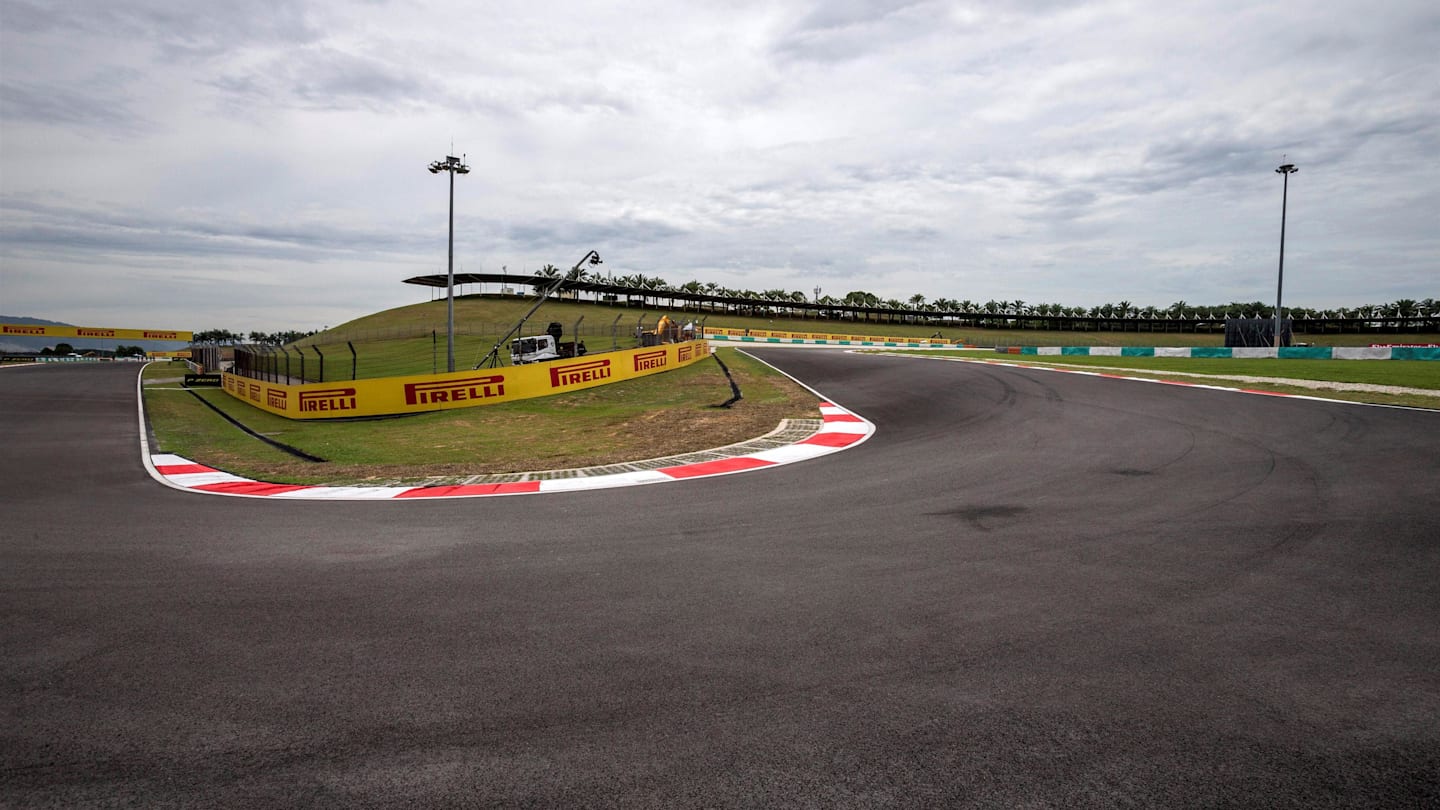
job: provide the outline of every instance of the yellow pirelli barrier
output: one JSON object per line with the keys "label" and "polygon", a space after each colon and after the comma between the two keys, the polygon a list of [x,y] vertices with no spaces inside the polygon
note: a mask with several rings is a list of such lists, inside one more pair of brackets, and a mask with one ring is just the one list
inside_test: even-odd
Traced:
{"label": "yellow pirelli barrier", "polygon": [[194,333],[189,331],[129,329],[44,325],[12,324],[0,324],[0,335],[37,336],[54,337],[129,340],[148,340],[191,341]]}
{"label": "yellow pirelli barrier", "polygon": [[802,340],[816,340],[861,342],[861,341],[929,344],[936,345],[952,345],[955,341],[937,338],[898,337],[875,335],[850,335],[823,333],[797,332],[750,329],[706,328],[708,334],[735,337],[769,338]]}
{"label": "yellow pirelli barrier", "polygon": [[405,414],[488,405],[573,391],[664,372],[692,364],[709,356],[708,342],[701,340],[599,354],[538,364],[425,375],[289,385],[268,382],[228,373],[223,374],[222,388],[232,396],[258,408],[293,419],[314,419]]}

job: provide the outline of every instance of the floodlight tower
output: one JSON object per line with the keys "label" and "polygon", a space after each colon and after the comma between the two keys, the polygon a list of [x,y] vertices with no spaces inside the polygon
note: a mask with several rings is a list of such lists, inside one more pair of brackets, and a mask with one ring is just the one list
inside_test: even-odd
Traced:
{"label": "floodlight tower", "polygon": [[433,161],[427,169],[433,174],[444,171],[449,173],[449,222],[447,280],[447,372],[455,372],[454,339],[454,272],[453,268],[454,202],[454,179],[456,174],[467,174],[470,170],[463,157],[447,156],[444,161]]}
{"label": "floodlight tower", "polygon": [[1275,173],[1281,173],[1283,177],[1282,194],[1282,224],[1280,241],[1279,264],[1277,284],[1277,301],[1275,311],[1274,345],[1277,350],[1282,346],[1282,334],[1283,316],[1281,307],[1283,287],[1283,270],[1285,235],[1286,213],[1288,198],[1288,175],[1299,171],[1295,165],[1287,163],[1276,168]]}

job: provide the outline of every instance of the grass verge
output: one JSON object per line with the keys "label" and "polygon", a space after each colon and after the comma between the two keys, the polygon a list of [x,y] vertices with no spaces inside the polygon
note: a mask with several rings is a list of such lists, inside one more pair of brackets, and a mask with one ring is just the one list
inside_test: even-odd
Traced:
{"label": "grass verge", "polygon": [[[936,351],[914,353],[935,356],[953,356],[1031,366],[1108,370],[1119,369],[1128,375],[1191,383],[1210,382],[1231,387],[1255,388],[1278,393],[1300,394],[1349,401],[1434,409],[1440,409],[1440,364],[1432,361],[1184,358],[1139,358],[1133,357],[1033,356],[999,355],[992,351]],[[1344,390],[1343,385],[1382,386],[1415,389],[1434,393],[1400,393],[1370,390]],[[1285,380],[1304,381],[1320,385],[1287,385]]]}
{"label": "grass verge", "polygon": [[[936,323],[906,323],[755,316],[660,307],[636,308],[570,300],[550,300],[533,315],[523,334],[540,334],[550,321],[561,322],[568,335],[575,321],[583,317],[581,335],[595,351],[612,345],[611,326],[617,330],[613,339],[624,349],[635,345],[633,330],[643,314],[645,325],[652,327],[664,313],[681,322],[704,319],[708,327],[918,338],[936,335],[978,346],[1223,346],[1223,330],[1201,334],[1173,331],[1051,331],[1028,329],[985,329]],[[445,364],[446,307],[443,299],[395,308],[356,319],[298,343],[304,346],[319,345],[326,356],[326,378],[347,378],[352,366],[346,340],[355,341],[359,376],[430,373],[437,360],[442,369]],[[529,306],[529,300],[489,295],[465,295],[455,300],[457,365],[473,366]],[[1373,342],[1428,343],[1440,340],[1435,334],[1297,334],[1295,339],[1323,346],[1365,346]],[[316,357],[308,358],[307,374],[316,371]],[[412,342],[404,347],[389,342],[406,338]],[[502,349],[501,362],[508,362],[508,351]],[[431,332],[439,336],[432,344]]]}
{"label": "grass verge", "polygon": [[[697,451],[753,438],[771,431],[784,418],[818,418],[816,396],[761,364],[731,349],[720,350],[745,397],[729,409],[713,407],[731,397],[730,385],[716,362],[701,362],[670,372],[568,394],[497,405],[387,419],[356,421],[300,421],[287,419],[244,405],[218,389],[180,389],[180,372],[167,364],[152,365],[145,372],[145,403],[159,452],[174,453],[241,476],[274,482],[312,484],[402,484],[473,475],[591,466]],[[327,460],[323,464],[301,460],[246,435],[194,398],[198,395],[256,432]]]}

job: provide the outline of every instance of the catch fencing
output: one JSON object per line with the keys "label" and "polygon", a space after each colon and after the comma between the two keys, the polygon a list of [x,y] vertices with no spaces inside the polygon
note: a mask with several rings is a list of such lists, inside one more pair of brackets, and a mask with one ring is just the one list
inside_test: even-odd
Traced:
{"label": "catch fencing", "polygon": [[[449,365],[447,335],[443,329],[396,327],[335,331],[282,346],[252,344],[235,347],[232,373],[254,379],[292,384],[354,380],[447,372]],[[575,341],[587,353],[616,351],[683,340],[682,324],[667,321],[662,330],[656,316],[625,313],[602,323],[586,323],[584,318],[561,325],[566,341]],[[455,370],[472,369],[484,365],[510,366],[509,344],[496,345],[513,330],[514,322],[457,324],[454,336]],[[550,322],[535,318],[510,336],[544,334]],[[487,361],[494,349],[494,363]]]}

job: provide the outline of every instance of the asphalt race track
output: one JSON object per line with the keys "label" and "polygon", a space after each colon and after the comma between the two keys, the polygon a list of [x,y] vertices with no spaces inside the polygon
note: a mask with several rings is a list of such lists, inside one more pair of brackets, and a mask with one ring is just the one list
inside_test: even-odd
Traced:
{"label": "asphalt race track", "polygon": [[879,427],[868,443],[826,458],[743,475],[570,494],[417,502],[295,502],[204,496],[167,489],[146,476],[139,457],[134,365],[92,365],[1,371],[0,679],[0,807],[1422,807],[1440,802],[1440,414],[1264,397],[1010,368],[809,350],[754,350]]}

